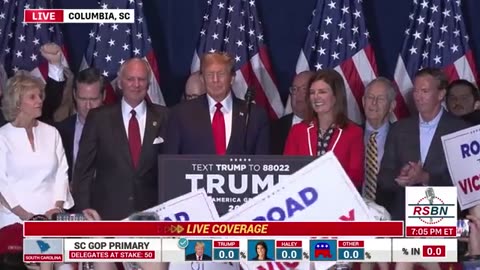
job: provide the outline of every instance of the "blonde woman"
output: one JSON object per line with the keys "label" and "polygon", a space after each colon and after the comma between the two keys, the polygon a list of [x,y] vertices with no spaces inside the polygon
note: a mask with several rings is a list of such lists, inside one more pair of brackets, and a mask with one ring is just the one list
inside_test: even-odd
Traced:
{"label": "blonde woman", "polygon": [[70,208],[74,205],[72,197],[70,193],[67,173],[68,167],[60,135],[54,127],[37,120],[42,115],[42,107],[45,94],[43,82],[27,73],[20,72],[8,80],[6,88],[3,93],[2,106],[2,112],[8,122],[0,129],[0,229],[30,219],[33,215],[42,214],[50,217],[54,214]]}

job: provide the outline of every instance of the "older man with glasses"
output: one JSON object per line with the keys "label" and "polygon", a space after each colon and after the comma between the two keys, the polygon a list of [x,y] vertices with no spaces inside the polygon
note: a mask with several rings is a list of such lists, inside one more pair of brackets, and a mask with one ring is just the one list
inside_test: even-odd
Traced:
{"label": "older man with glasses", "polygon": [[293,112],[273,122],[271,126],[271,154],[275,154],[279,155],[283,154],[286,139],[291,127],[296,124],[301,122],[303,120],[305,111],[307,107],[306,98],[308,91],[309,80],[313,77],[314,73],[313,71],[303,71],[295,76],[292,85],[289,89],[291,106]]}

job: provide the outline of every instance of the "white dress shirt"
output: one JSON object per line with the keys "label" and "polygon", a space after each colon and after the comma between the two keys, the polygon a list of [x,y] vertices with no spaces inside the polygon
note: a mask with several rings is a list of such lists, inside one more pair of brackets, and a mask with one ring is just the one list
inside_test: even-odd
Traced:
{"label": "white dress shirt", "polygon": [[[228,149],[229,142],[231,135],[232,126],[233,104],[233,99],[231,93],[225,98],[225,99],[220,102],[222,106],[221,110],[224,116],[226,137],[226,146]],[[215,106],[218,102],[214,100],[214,99],[207,94],[208,104],[209,104],[210,118],[212,123],[213,119],[216,109],[217,110],[216,106]]]}
{"label": "white dress shirt", "polygon": [[[55,207],[55,201],[64,201],[64,208],[69,210],[74,204],[70,191],[67,172],[68,166],[60,135],[55,128],[42,122],[38,121],[38,125],[33,128],[35,151],[31,148],[26,129],[18,128],[9,123],[0,128],[0,193],[11,208],[19,206],[34,214],[42,214]],[[0,204],[0,228],[22,221],[5,206]]]}
{"label": "white dress shirt", "polygon": [[122,111],[122,115],[125,129],[127,137],[128,139],[128,132],[129,122],[132,115],[131,114],[132,109],[134,109],[136,113],[136,117],[138,122],[140,131],[141,141],[143,144],[144,132],[145,134],[146,116],[147,110],[145,101],[143,101],[138,105],[134,108],[132,108],[123,98],[121,102]]}
{"label": "white dress shirt", "polygon": [[421,116],[422,115],[419,115],[419,119],[420,141],[420,148],[421,160],[422,164],[424,164],[429,151],[430,146],[437,128],[442,115],[443,115],[443,109],[441,109],[439,113],[429,122],[424,121]]}
{"label": "white dress shirt", "polygon": [[294,114],[292,120],[292,126],[294,126],[294,125],[299,123],[303,121],[303,119],[298,116]]}
{"label": "white dress shirt", "polygon": [[85,124],[81,122],[77,113],[74,135],[73,155],[73,163],[74,165],[77,157],[79,146],[79,144],[83,130],[84,125]]}

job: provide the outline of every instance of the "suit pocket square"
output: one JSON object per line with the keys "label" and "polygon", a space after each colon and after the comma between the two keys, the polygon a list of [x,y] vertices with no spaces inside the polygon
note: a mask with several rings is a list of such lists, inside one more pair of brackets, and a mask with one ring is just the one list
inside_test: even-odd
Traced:
{"label": "suit pocket square", "polygon": [[160,144],[164,142],[164,139],[162,137],[158,137],[154,139],[153,144]]}

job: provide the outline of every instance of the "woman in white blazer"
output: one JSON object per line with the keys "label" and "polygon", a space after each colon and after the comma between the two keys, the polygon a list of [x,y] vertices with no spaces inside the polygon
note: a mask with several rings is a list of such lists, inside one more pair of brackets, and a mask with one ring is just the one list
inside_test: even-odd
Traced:
{"label": "woman in white blazer", "polygon": [[37,120],[41,115],[43,102],[45,95],[43,82],[27,73],[20,72],[9,80],[3,94],[2,105],[2,111],[8,123],[0,128],[0,228],[27,220],[33,216],[40,214],[49,217],[73,206],[73,199],[70,193],[67,171],[68,167],[60,135],[54,127]]}

